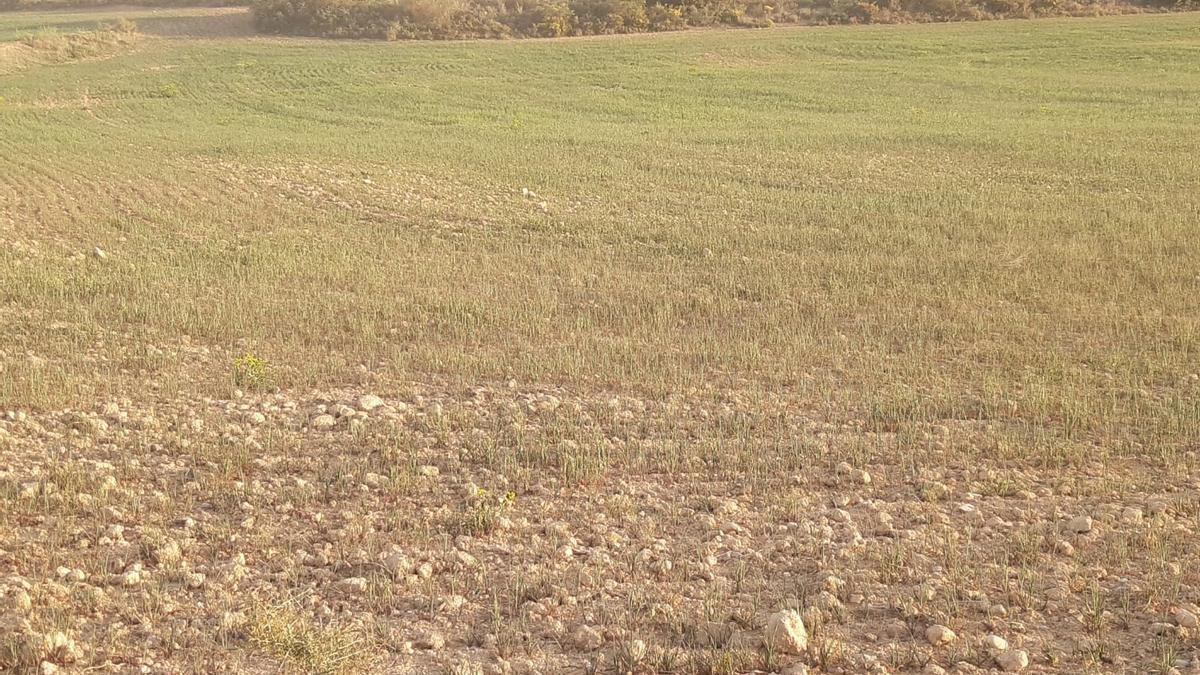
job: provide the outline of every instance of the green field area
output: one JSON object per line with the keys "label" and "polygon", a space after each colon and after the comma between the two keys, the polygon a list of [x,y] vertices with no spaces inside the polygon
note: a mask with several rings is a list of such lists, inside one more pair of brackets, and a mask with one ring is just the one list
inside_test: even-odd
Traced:
{"label": "green field area", "polygon": [[1195,673],[1200,666],[1200,71],[1200,13],[929,25],[781,28],[546,40],[388,43],[255,36],[245,8],[133,9],[0,14],[0,672],[732,675],[850,673]]}
{"label": "green field area", "polygon": [[[402,377],[446,377],[453,381],[529,381],[653,392],[709,384],[788,389],[834,411],[851,411],[884,428],[906,420],[993,418],[1032,444],[1176,449],[1198,442],[1200,409],[1194,381],[1200,354],[1200,14],[888,27],[795,28],[544,41],[394,44],[248,37],[241,10],[133,10],[0,15],[0,78],[0,403],[46,407],[146,388],[228,391],[231,359],[247,351],[267,360],[279,385],[322,386],[354,381],[361,364]],[[118,14],[136,21],[145,37],[103,56],[45,63],[19,36],[57,26],[66,33]]]}

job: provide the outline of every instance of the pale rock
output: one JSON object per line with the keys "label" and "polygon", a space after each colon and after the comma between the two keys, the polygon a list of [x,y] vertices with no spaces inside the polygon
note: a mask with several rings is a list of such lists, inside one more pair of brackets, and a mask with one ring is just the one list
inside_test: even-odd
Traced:
{"label": "pale rock", "polygon": [[57,631],[52,634],[46,635],[44,639],[45,656],[58,664],[70,664],[82,659],[83,653],[72,638],[62,631]]}
{"label": "pale rock", "polygon": [[604,645],[604,638],[602,634],[593,627],[586,625],[581,625],[574,633],[572,637],[576,647],[584,651],[594,651]]}
{"label": "pale rock", "polygon": [[383,560],[384,567],[394,576],[407,573],[412,569],[412,564],[408,557],[399,552],[393,552]]}
{"label": "pale rock", "polygon": [[624,648],[626,653],[634,663],[641,662],[646,656],[648,649],[646,643],[640,639],[633,639],[624,644]]}
{"label": "pale rock", "polygon": [[1190,630],[1195,629],[1200,625],[1200,618],[1196,613],[1184,608],[1180,608],[1174,615],[1174,620],[1179,626]]}
{"label": "pale rock", "polygon": [[451,595],[443,598],[438,608],[441,612],[455,612],[461,609],[467,602],[466,597],[459,595]]}
{"label": "pale rock", "polygon": [[1003,638],[997,635],[992,634],[985,637],[983,641],[984,648],[994,657],[1003,652],[1007,651],[1008,647],[1008,642]]}
{"label": "pale rock", "polygon": [[384,405],[384,401],[378,396],[370,394],[365,394],[358,397],[356,404],[358,409],[366,412],[370,412],[383,405]]}
{"label": "pale rock", "polygon": [[350,594],[361,594],[366,592],[368,587],[368,580],[362,577],[349,577],[340,580],[337,584],[338,588],[345,593]]}
{"label": "pale rock", "polygon": [[310,427],[315,430],[328,430],[334,428],[338,422],[333,415],[328,414],[320,414],[310,419]]}
{"label": "pale rock", "polygon": [[10,605],[15,609],[22,611],[29,611],[32,607],[32,602],[31,597],[26,590],[19,588],[10,593]]}
{"label": "pale rock", "polygon": [[246,565],[246,558],[244,553],[238,553],[220,568],[221,578],[226,582],[235,582],[239,581],[247,576],[248,572]]}
{"label": "pale rock", "polygon": [[827,574],[823,580],[824,590],[835,594],[841,592],[847,583],[841,578],[832,574]]}
{"label": "pale rock", "polygon": [[767,622],[765,630],[765,641],[774,652],[798,654],[802,653],[807,649],[808,635],[801,615],[796,610],[784,610],[771,615]]}
{"label": "pale rock", "polygon": [[925,636],[928,642],[934,646],[938,646],[948,644],[954,641],[957,637],[953,630],[943,625],[935,624],[930,626],[926,629]]}
{"label": "pale rock", "polygon": [[832,593],[827,590],[821,590],[812,601],[813,605],[829,613],[836,613],[843,609],[843,603]]}
{"label": "pale rock", "polygon": [[1077,534],[1082,534],[1090,532],[1093,527],[1093,519],[1085,515],[1081,515],[1073,518],[1067,523],[1068,530]]}
{"label": "pale rock", "polygon": [[1151,631],[1154,635],[1159,637],[1166,636],[1176,633],[1176,627],[1174,624],[1162,622],[1156,622],[1151,624]]}
{"label": "pale rock", "polygon": [[1002,670],[1008,672],[1018,672],[1029,666],[1030,660],[1027,652],[1023,650],[1008,650],[995,657],[995,660]]}
{"label": "pale rock", "polygon": [[140,564],[135,564],[133,567],[121,575],[119,579],[120,584],[127,587],[132,587],[140,585],[143,580]]}

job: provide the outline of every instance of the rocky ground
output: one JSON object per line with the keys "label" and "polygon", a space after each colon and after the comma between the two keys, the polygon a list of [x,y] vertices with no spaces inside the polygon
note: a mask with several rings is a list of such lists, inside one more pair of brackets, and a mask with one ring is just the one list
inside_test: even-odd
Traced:
{"label": "rocky ground", "polygon": [[532,387],[514,381],[476,386],[378,382],[357,392],[236,391],[227,399],[111,400],[90,410],[0,411],[0,667],[31,672],[310,672],[584,673],[901,672],[1200,672],[1199,546],[1200,486],[1194,450],[1169,463],[1122,460],[1100,451],[1071,458],[1023,457],[995,443],[1000,431],[977,419],[881,428],[861,420],[831,420],[799,399],[748,390],[695,390],[659,397]]}

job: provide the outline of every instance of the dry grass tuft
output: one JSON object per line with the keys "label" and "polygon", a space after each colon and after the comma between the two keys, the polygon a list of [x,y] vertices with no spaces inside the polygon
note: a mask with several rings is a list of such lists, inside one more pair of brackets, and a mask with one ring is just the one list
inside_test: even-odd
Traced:
{"label": "dry grass tuft", "polygon": [[248,613],[246,630],[250,643],[266,652],[285,666],[300,672],[318,675],[344,675],[361,671],[366,650],[364,633],[357,627],[315,624],[312,618],[301,610],[295,598],[280,603],[256,607]]}

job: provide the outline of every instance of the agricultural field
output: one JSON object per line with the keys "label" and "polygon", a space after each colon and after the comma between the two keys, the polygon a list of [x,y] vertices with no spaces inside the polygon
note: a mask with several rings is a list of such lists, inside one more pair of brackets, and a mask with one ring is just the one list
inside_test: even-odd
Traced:
{"label": "agricultural field", "polygon": [[1200,673],[1200,13],[931,25],[809,27],[521,41],[391,43],[254,36],[245,8],[121,9],[0,13],[0,672],[317,673]]}

